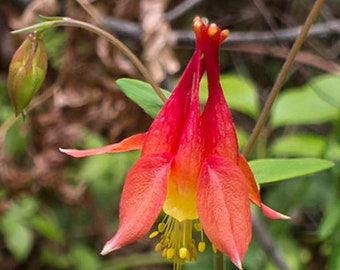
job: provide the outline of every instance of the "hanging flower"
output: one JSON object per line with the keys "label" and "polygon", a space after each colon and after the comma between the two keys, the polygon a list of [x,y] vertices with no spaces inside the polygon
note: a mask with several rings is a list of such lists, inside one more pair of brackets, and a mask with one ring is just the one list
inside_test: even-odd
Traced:
{"label": "hanging flower", "polygon": [[[180,269],[184,262],[196,258],[197,249],[201,253],[205,250],[204,232],[215,248],[228,255],[236,266],[241,269],[241,263],[252,236],[250,201],[260,207],[265,215],[271,218],[288,218],[262,204],[255,180],[246,160],[239,152],[235,129],[219,80],[219,46],[229,33],[226,29],[222,31],[216,24],[205,25],[201,18],[195,17],[193,26],[196,37],[196,49],[176,88],[146,133],[134,135],[118,143],[90,150],[60,149],[65,153],[75,157],[82,157],[97,154],[141,149],[141,157],[128,172],[122,193],[120,205],[120,223],[117,233],[106,244],[100,254],[104,255],[137,240],[147,234],[163,209],[165,217],[158,225],[156,230],[150,234],[150,238],[161,236],[155,251],[162,251],[162,255],[175,263],[175,269]],[[199,95],[199,85],[204,71],[207,75],[209,96],[203,111],[200,110]],[[196,244],[193,238],[193,230],[200,234],[200,241]]]}

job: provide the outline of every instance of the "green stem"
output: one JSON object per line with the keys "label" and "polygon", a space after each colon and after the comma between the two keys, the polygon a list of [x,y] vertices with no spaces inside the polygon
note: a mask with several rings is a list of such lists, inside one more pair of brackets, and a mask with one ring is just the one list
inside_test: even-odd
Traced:
{"label": "green stem", "polygon": [[298,52],[300,49],[307,35],[309,30],[319,11],[324,0],[316,0],[302,28],[300,33],[294,43],[288,55],[286,60],[283,65],[273,86],[266,102],[261,113],[247,144],[243,151],[243,155],[247,156],[249,153],[260,133],[268,118],[271,109],[276,97],[281,89],[284,83],[287,76],[288,72],[294,61]]}
{"label": "green stem", "polygon": [[224,266],[223,255],[221,252],[217,250],[217,252],[215,254],[215,270],[224,270]]}

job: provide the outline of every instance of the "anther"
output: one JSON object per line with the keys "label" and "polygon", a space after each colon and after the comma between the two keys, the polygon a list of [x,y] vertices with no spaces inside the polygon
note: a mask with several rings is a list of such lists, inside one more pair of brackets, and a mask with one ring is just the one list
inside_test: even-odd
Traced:
{"label": "anther", "polygon": [[188,255],[188,253],[189,253],[187,248],[182,247],[182,248],[179,249],[179,255],[181,259],[185,259]]}
{"label": "anther", "polygon": [[225,29],[221,31],[220,36],[220,43],[222,43],[228,36],[230,32],[228,29]]}
{"label": "anther", "polygon": [[172,248],[168,248],[170,249],[167,249],[166,255],[167,259],[171,260],[174,256],[175,254],[175,250]]}
{"label": "anther", "polygon": [[163,235],[161,239],[161,242],[163,246],[167,246],[169,244],[170,240],[170,238]]}
{"label": "anther", "polygon": [[150,239],[152,239],[156,237],[159,233],[159,231],[156,231],[152,232],[149,236]]}
{"label": "anther", "polygon": [[194,227],[197,232],[201,232],[202,231],[202,227],[201,223],[196,222],[194,225]]}
{"label": "anther", "polygon": [[157,253],[158,252],[162,250],[163,246],[161,243],[157,243],[154,249]]}
{"label": "anther", "polygon": [[196,36],[200,36],[201,32],[201,30],[204,24],[203,23],[200,17],[198,17],[198,16],[194,18],[193,23],[193,29],[196,35]]}
{"label": "anther", "polygon": [[215,254],[217,253],[217,249],[212,243],[212,249]]}
{"label": "anther", "polygon": [[164,222],[162,222],[158,224],[158,231],[161,233],[163,233],[165,229],[166,225]]}
{"label": "anther", "polygon": [[200,252],[204,252],[204,251],[206,247],[206,246],[205,242],[201,241],[201,243],[200,241],[198,245],[198,249]]}
{"label": "anther", "polygon": [[208,35],[211,37],[215,36],[218,32],[219,31],[219,27],[214,23],[213,23],[209,25],[208,31]]}

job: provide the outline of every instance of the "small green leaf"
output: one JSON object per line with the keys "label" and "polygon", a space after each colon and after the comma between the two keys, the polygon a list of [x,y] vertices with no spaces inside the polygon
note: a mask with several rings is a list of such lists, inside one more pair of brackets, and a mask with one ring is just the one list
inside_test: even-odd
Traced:
{"label": "small green leaf", "polygon": [[236,128],[237,136],[238,141],[239,149],[243,149],[246,145],[249,137],[249,134],[243,129],[237,126],[234,128]]}
{"label": "small green leaf", "polygon": [[61,241],[63,237],[63,233],[57,222],[50,217],[46,215],[36,215],[31,218],[30,223],[31,226],[42,235],[48,238],[53,241],[57,242]]}
{"label": "small green leaf", "polygon": [[310,81],[310,85],[315,91],[320,98],[332,106],[338,109],[340,109],[340,93],[339,89],[340,81],[340,74],[326,74],[319,76],[315,77]]}
{"label": "small green leaf", "polygon": [[72,247],[72,249],[68,255],[68,257],[71,263],[74,267],[74,269],[90,270],[95,269],[101,269],[100,264],[100,259],[98,254],[94,250],[89,247],[85,245],[77,244]]}
{"label": "small green leaf", "polygon": [[15,221],[15,220],[8,218],[4,218],[2,222],[2,229],[5,239],[6,246],[18,261],[22,261],[27,258],[31,250],[33,243],[33,235],[31,230],[24,225]]}
{"label": "small green leaf", "polygon": [[[124,93],[126,96],[136,103],[148,114],[153,118],[157,116],[161,108],[163,107],[164,103],[149,84],[139,80],[123,78],[116,81],[116,82],[119,87]],[[169,91],[161,89],[165,96],[169,97],[171,93]]]}
{"label": "small green leaf", "polygon": [[277,127],[286,125],[307,124],[318,124],[338,120],[340,117],[340,92],[338,86],[340,82],[339,76],[329,77],[330,75],[315,78],[308,84],[302,87],[288,89],[283,92],[278,98],[272,109],[270,123],[273,127]]}
{"label": "small green leaf", "polygon": [[313,158],[297,158],[293,159],[261,159],[250,161],[249,164],[255,176],[256,181],[260,184],[274,182],[314,173],[331,168],[334,164],[333,162],[325,160]]}
{"label": "small green leaf", "polygon": [[[221,85],[226,99],[230,108],[239,111],[248,115],[254,118],[258,117],[259,111],[259,106],[258,93],[256,87],[248,80],[236,74],[232,73],[221,74],[220,81]],[[203,77],[200,87],[200,99],[202,102],[206,102],[208,95],[208,87],[206,77]]]}
{"label": "small green leaf", "polygon": [[33,233],[27,221],[29,219],[35,215],[39,208],[39,204],[37,200],[33,197],[27,196],[23,196],[19,198],[14,202],[10,204],[10,208],[5,212],[0,220],[0,229],[4,236],[6,246],[18,261],[23,261],[29,254],[33,245]]}
{"label": "small green leaf", "polygon": [[318,235],[321,239],[325,239],[332,236],[339,227],[340,225],[340,206],[339,208],[340,203],[340,199],[339,198],[336,200],[330,205],[328,210],[325,215],[322,219],[318,230]]}

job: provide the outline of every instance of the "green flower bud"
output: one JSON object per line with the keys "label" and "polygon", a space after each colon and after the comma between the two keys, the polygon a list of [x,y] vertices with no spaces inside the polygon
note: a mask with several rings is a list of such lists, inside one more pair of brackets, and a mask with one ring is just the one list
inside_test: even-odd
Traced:
{"label": "green flower bud", "polygon": [[15,110],[15,114],[25,113],[25,109],[40,87],[45,77],[47,68],[47,54],[42,37],[37,35],[36,33],[31,33],[25,40],[15,53],[9,67],[8,86],[8,90],[10,98]]}

